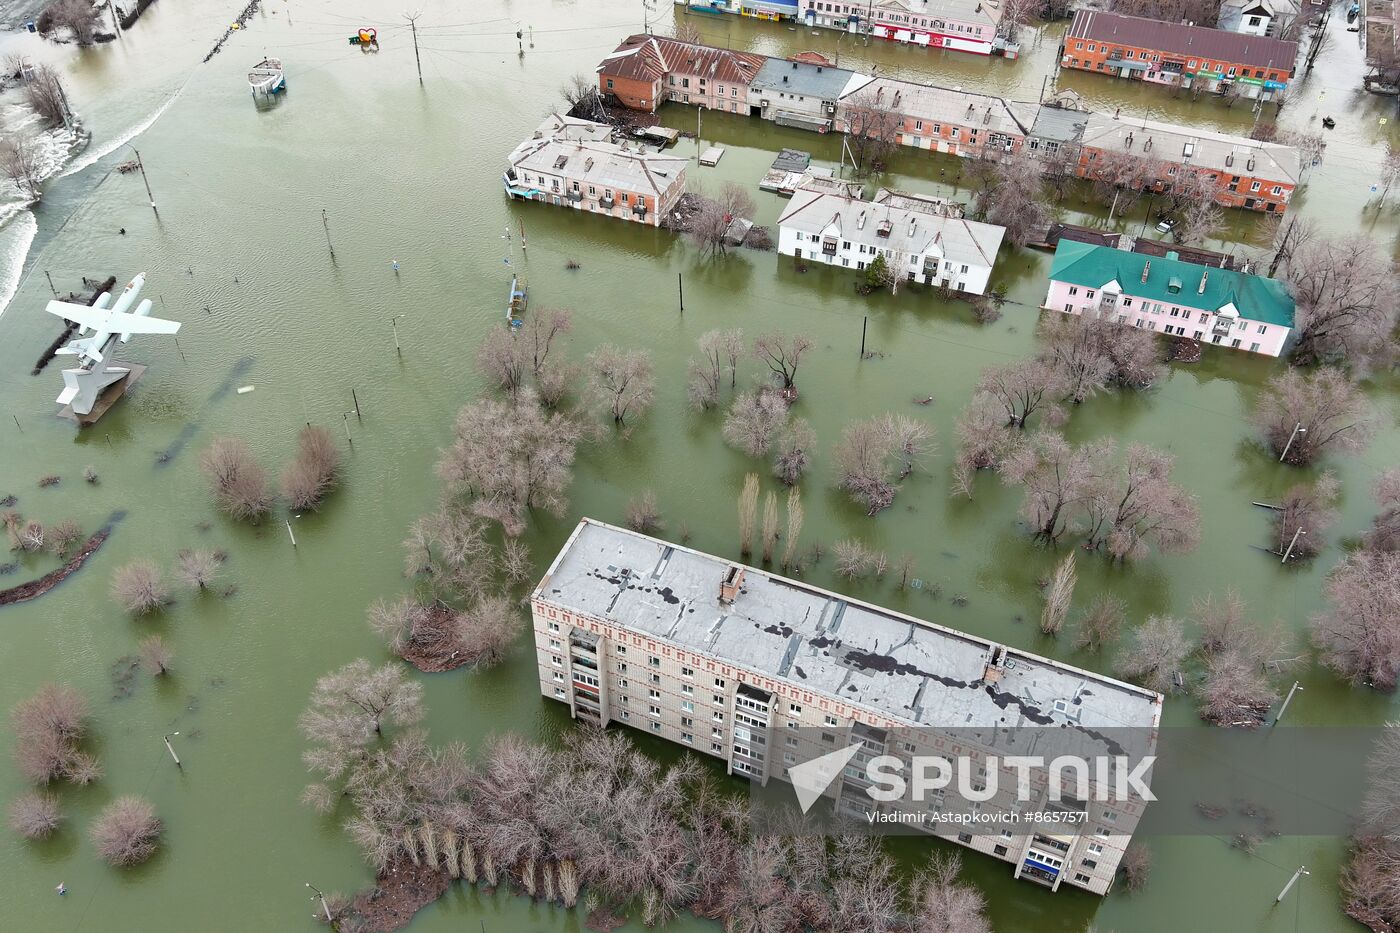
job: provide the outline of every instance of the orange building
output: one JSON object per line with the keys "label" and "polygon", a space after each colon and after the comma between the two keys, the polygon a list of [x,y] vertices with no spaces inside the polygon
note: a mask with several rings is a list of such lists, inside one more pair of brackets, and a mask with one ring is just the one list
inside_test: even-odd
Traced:
{"label": "orange building", "polygon": [[599,89],[606,96],[612,96],[629,108],[653,112],[667,100],[747,115],[749,87],[766,60],[765,56],[681,42],[674,39],[640,34],[629,37],[598,66]]}

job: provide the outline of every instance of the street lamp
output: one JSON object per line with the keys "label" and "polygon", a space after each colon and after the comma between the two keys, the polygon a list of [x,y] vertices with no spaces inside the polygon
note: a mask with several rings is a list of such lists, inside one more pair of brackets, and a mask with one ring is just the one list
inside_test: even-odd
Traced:
{"label": "street lamp", "polygon": [[1300,527],[1295,533],[1289,545],[1282,558],[1281,563],[1286,563],[1297,541],[1300,536],[1306,535],[1306,531]]}
{"label": "street lamp", "polygon": [[163,740],[167,750],[176,764],[178,768],[182,769],[182,765],[169,739],[180,734],[178,731],[165,735]]}
{"label": "street lamp", "polygon": [[310,899],[319,901],[327,923],[334,923],[334,919],[328,907],[325,896],[320,890],[310,883],[305,883],[306,887],[314,892]]}
{"label": "street lamp", "polygon": [[1307,434],[1307,429],[1302,426],[1301,422],[1297,422],[1294,430],[1290,436],[1289,440],[1279,458],[1279,462],[1283,462],[1287,455],[1294,441],[1300,433]]}

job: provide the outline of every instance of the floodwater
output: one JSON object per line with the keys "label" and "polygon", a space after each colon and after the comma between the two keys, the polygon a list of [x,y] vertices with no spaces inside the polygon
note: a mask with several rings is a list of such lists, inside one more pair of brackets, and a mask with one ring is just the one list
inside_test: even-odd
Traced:
{"label": "floodwater", "polygon": [[[1048,256],[1004,253],[995,275],[1013,298],[998,324],[975,326],[965,306],[918,293],[857,297],[850,276],[822,269],[801,275],[771,254],[742,252],[711,262],[667,233],[504,198],[499,179],[504,156],[557,102],[557,88],[642,25],[639,4],[521,0],[427,6],[420,21],[421,84],[407,27],[366,2],[270,2],[207,66],[199,61],[238,10],[233,3],[156,4],[122,41],[83,53],[15,35],[0,46],[60,62],[95,141],[72,173],[51,185],[33,226],[14,221],[0,232],[0,257],[31,251],[14,300],[0,322],[0,488],[27,517],[96,526],[123,512],[108,543],[80,573],[40,601],[0,611],[0,707],[8,708],[48,679],[68,681],[90,696],[106,777],[92,788],[61,791],[68,827],[37,847],[0,833],[0,912],[7,930],[312,929],[304,883],[349,892],[371,878],[339,827],[297,803],[305,777],[295,719],[317,676],[354,658],[387,656],[363,623],[367,603],[403,592],[399,540],[436,494],[431,467],[459,406],[481,391],[472,349],[502,318],[511,269],[525,273],[534,305],[575,309],[574,358],[605,342],[649,348],[660,376],[656,406],[625,442],[595,445],[581,455],[568,516],[540,516],[527,535],[538,562],[547,562],[581,514],[617,522],[629,497],[653,489],[673,532],[688,529],[695,547],[735,554],[734,497],[752,463],[721,443],[718,417],[686,411],[682,371],[698,334],[716,327],[809,332],[817,346],[800,371],[798,412],[816,426],[822,453],[805,485],[807,544],[853,537],[914,560],[927,588],[898,594],[891,582],[839,584],[826,560],[809,579],[940,622],[1101,670],[1112,664],[1038,635],[1038,587],[1059,555],[1033,546],[1016,524],[1017,495],[982,477],[972,503],[948,497],[952,423],[981,369],[1030,352]],[[1372,515],[1371,480],[1400,457],[1395,383],[1372,386],[1381,433],[1365,455],[1335,461],[1346,495],[1334,540],[1314,563],[1284,568],[1253,546],[1270,543],[1266,516],[1249,502],[1277,496],[1301,474],[1280,467],[1256,444],[1246,419],[1259,389],[1279,364],[1216,352],[1143,395],[1099,398],[1077,410],[1066,431],[1077,441],[1109,435],[1171,449],[1178,478],[1200,496],[1204,541],[1194,553],[1121,568],[1080,560],[1080,602],[1108,590],[1129,601],[1133,615],[1187,612],[1197,596],[1237,589],[1256,619],[1301,634],[1342,536],[1358,534]],[[1217,838],[1157,839],[1148,891],[1099,899],[1012,882],[1009,865],[969,856],[965,873],[985,890],[999,931],[1349,930],[1334,893],[1341,844],[1334,839],[1273,838],[1249,856]],[[132,343],[130,357],[152,366],[137,390],[96,428],[81,432],[54,417],[57,367],[34,379],[28,368],[56,333],[45,270],[63,290],[83,277],[144,271],[157,312],[185,321],[179,348],[155,338]],[[1328,112],[1340,123],[1296,208],[1338,233],[1362,229],[1391,245],[1396,215],[1365,206],[1380,153],[1395,129],[1393,101],[1361,95],[1359,52],[1339,27],[1330,50],[1283,111],[1283,124],[1307,127]],[[194,461],[216,435],[241,435],[275,472],[308,419],[348,437],[345,484],[321,512],[240,527],[214,514]],[[539,699],[522,617],[521,651],[493,672],[425,677],[433,737],[478,743],[494,731],[549,737],[568,725],[557,705]],[[882,515],[870,520],[835,492],[829,451],[845,421],[885,411],[915,413],[937,428],[941,449]],[[1034,99],[1055,53],[1055,27],[1017,63],[842,40],[841,62]],[[142,556],[170,565],[179,548],[225,548],[231,599],[187,596],[156,619],[129,621],[106,592],[114,568]],[[718,169],[692,169],[695,182],[757,181],[778,146],[797,146],[834,165],[836,140],[716,114],[703,121],[704,140],[728,148]],[[84,829],[105,802],[124,792],[148,795],[168,825],[162,854],[136,871],[113,872],[96,861]],[[459,887],[415,920],[411,930],[580,930],[579,915]],[[1218,127],[1248,128],[1251,113],[1087,74],[1064,79],[1096,104]],[[1308,668],[1289,724],[1376,723],[1395,716],[1395,704]],[[834,49],[834,34],[706,18],[705,37],[770,53]],[[177,655],[174,675],[121,688],[112,674],[148,632],[161,632]],[[957,162],[902,152],[888,180],[932,191],[956,175]],[[266,53],[283,57],[289,93],[267,108],[249,99],[244,73]],[[159,212],[151,211],[140,177],[111,171],[139,145]],[[364,55],[345,40],[363,22],[379,27],[381,51]],[[8,755],[0,763],[0,798],[24,789]],[[53,560],[27,557],[6,583],[47,572]],[[1311,872],[1278,908],[1273,899],[1300,863]],[[1194,723],[1190,700],[1171,700],[1166,722]],[[783,201],[756,191],[761,222],[773,222]],[[160,737],[174,731],[185,769],[173,768]],[[673,105],[664,119],[689,129],[695,112]],[[899,851],[912,865],[929,850],[906,842]],[[857,358],[863,315],[873,358]],[[1237,217],[1233,235],[1249,235],[1254,220]],[[714,929],[686,918],[674,930]],[[102,481],[80,481],[90,463]]]}

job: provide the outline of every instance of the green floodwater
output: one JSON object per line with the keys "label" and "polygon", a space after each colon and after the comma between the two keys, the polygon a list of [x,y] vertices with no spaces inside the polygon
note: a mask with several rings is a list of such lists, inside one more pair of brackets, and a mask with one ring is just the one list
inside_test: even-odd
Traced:
{"label": "green floodwater", "polygon": [[[473,347],[500,319],[518,243],[501,235],[525,222],[532,304],[575,309],[574,358],[607,341],[649,349],[660,377],[656,405],[627,440],[584,450],[566,518],[539,517],[526,536],[541,568],[581,514],[617,521],[633,494],[654,489],[673,532],[687,527],[697,548],[735,555],[734,497],[747,470],[767,470],[722,445],[718,417],[685,409],[683,370],[698,334],[715,327],[809,332],[817,346],[800,371],[797,413],[813,421],[822,452],[804,486],[809,544],[855,536],[894,555],[907,551],[942,595],[836,582],[828,560],[808,574],[811,581],[1008,643],[1106,671],[1112,659],[1077,655],[1037,633],[1038,586],[1059,555],[1033,546],[1016,523],[1017,494],[985,476],[972,503],[948,497],[952,423],[981,369],[1031,352],[1048,256],[1003,253],[994,276],[1013,297],[999,323],[979,328],[963,305],[912,292],[857,298],[849,274],[817,269],[801,276],[771,254],[741,252],[710,262],[667,233],[504,198],[499,179],[504,156],[557,102],[557,88],[642,25],[638,4],[536,0],[428,5],[420,22],[422,85],[405,24],[374,4],[273,1],[207,65],[198,64],[238,5],[164,0],[117,44],[81,52],[22,35],[0,38],[0,54],[15,50],[60,63],[94,140],[78,172],[49,185],[22,287],[0,321],[0,490],[27,516],[50,523],[73,517],[90,530],[122,511],[111,539],[80,573],[41,600],[0,611],[0,706],[7,709],[46,680],[66,680],[90,696],[106,777],[92,788],[60,791],[69,823],[54,841],[34,846],[0,833],[0,929],[25,931],[312,930],[304,882],[349,892],[371,877],[339,827],[297,803],[305,777],[295,720],[317,676],[354,658],[388,656],[363,623],[368,602],[405,591],[399,541],[437,493],[431,467],[459,406],[480,392]],[[1178,479],[1199,495],[1204,537],[1194,553],[1121,568],[1080,560],[1080,603],[1106,589],[1129,601],[1133,616],[1187,612],[1194,597],[1237,589],[1256,618],[1301,634],[1343,536],[1358,534],[1372,515],[1371,481],[1400,455],[1395,382],[1371,385],[1381,431],[1366,454],[1325,463],[1343,477],[1344,503],[1331,543],[1315,562],[1285,569],[1250,545],[1269,543],[1266,516],[1249,501],[1276,497],[1301,474],[1278,466],[1255,442],[1246,418],[1261,385],[1281,364],[1211,351],[1143,396],[1100,397],[1076,412],[1066,431],[1075,441],[1108,435],[1171,449]],[[970,855],[965,862],[1000,931],[1350,930],[1336,897],[1339,840],[1276,838],[1248,856],[1216,838],[1156,838],[1149,890],[1100,899],[1012,882],[1010,865]],[[152,364],[142,384],[95,429],[79,432],[53,415],[59,367],[33,379],[28,368],[56,333],[44,270],[64,289],[85,276],[146,272],[156,311],[184,320],[180,349],[155,339],[132,343],[131,358]],[[1356,91],[1362,66],[1351,36],[1336,28],[1332,46],[1283,111],[1285,125],[1313,126],[1319,112],[1339,118],[1325,158],[1294,205],[1335,233],[1364,229],[1390,246],[1396,215],[1366,206],[1371,176],[1395,124],[1394,102]],[[275,472],[307,419],[350,434],[344,486],[320,512],[293,519],[299,547],[293,551],[280,516],[255,528],[215,515],[194,460],[217,434],[241,435]],[[495,731],[547,737],[568,726],[559,706],[539,698],[523,612],[519,652],[497,670],[425,677],[433,737],[477,743]],[[889,410],[918,415],[936,427],[941,448],[886,512],[869,520],[834,491],[829,450],[846,420]],[[1034,99],[1054,57],[1059,25],[1017,62],[842,40],[841,62]],[[232,599],[188,597],[152,620],[128,620],[107,596],[113,569],[140,556],[170,565],[180,547],[224,547]],[[836,140],[719,114],[706,117],[703,137],[728,149],[718,169],[692,169],[693,183],[756,182],[779,146],[797,146],[834,165]],[[410,930],[580,930],[578,915],[460,886],[416,918]],[[168,826],[160,856],[131,872],[98,863],[84,832],[92,816],[116,794],[147,794]],[[1094,103],[1210,126],[1248,129],[1251,113],[1091,75],[1064,78]],[[1396,713],[1392,699],[1350,689],[1310,668],[1289,724],[1377,723]],[[834,34],[706,17],[705,37],[773,54],[834,49]],[[161,632],[177,654],[174,675],[120,697],[111,672],[147,632]],[[958,161],[901,152],[886,180],[931,191],[958,172]],[[253,105],[243,75],[265,53],[284,58],[290,92],[269,109]],[[165,108],[137,139],[160,211],[152,214],[139,178],[110,171],[130,150],[109,151]],[[363,55],[344,40],[362,22],[379,26],[382,51]],[[0,799],[25,789],[7,753],[0,761]],[[6,585],[51,570],[52,558],[26,558]],[[1280,907],[1273,898],[1300,863],[1312,871]],[[784,202],[755,190],[760,222],[772,223]],[[1170,700],[1166,723],[1195,723],[1190,700]],[[183,772],[167,759],[160,736],[178,729]],[[0,256],[21,240],[22,224],[0,228]],[[690,129],[695,111],[672,105],[663,119]],[[900,842],[900,856],[915,865],[930,844]],[[1231,237],[1249,236],[1254,219],[1234,216]],[[873,359],[857,359],[862,314]],[[395,354],[389,319],[399,314],[403,356]],[[685,275],[685,313],[677,312],[676,275]],[[527,31],[525,56],[516,55],[515,24]],[[89,463],[102,475],[94,487],[79,478]],[[364,413],[345,420],[355,389]],[[674,930],[715,929],[685,918]],[[337,261],[327,255],[323,208]]]}

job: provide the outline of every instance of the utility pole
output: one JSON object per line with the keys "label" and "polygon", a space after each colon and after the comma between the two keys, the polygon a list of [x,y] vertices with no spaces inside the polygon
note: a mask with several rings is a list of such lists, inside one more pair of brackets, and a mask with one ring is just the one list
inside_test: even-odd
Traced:
{"label": "utility pole", "polygon": [[147,192],[150,205],[154,211],[156,207],[153,195],[150,188],[148,178],[139,152],[133,148],[133,152],[135,153],[144,184]]}
{"label": "utility pole", "polygon": [[1306,534],[1306,531],[1300,527],[1295,532],[1282,558],[1281,563],[1286,563],[1289,558],[1294,547],[1299,537]]}
{"label": "utility pole", "polygon": [[174,736],[178,736],[180,732],[174,732],[164,736],[164,744],[178,768],[182,770],[182,764],[171,744],[170,739]]}
{"label": "utility pole", "polygon": [[289,520],[284,520],[286,525],[293,548],[297,549],[297,544],[292,527]]}
{"label": "utility pole", "polygon": [[1302,426],[1301,422],[1297,422],[1294,430],[1290,436],[1289,440],[1279,458],[1279,462],[1283,462],[1298,434],[1307,434],[1307,429]]}
{"label": "utility pole", "polygon": [[327,923],[333,924],[334,920],[327,904],[324,894],[317,888],[310,883],[306,883],[306,887],[314,892],[312,899],[319,899]]}
{"label": "utility pole", "polygon": [[335,261],[335,255],[329,232],[327,211],[323,208],[322,213],[323,226],[330,256],[334,264]]}
{"label": "utility pole", "polygon": [[1303,689],[1298,681],[1295,680],[1271,726],[1276,726],[1282,719],[1295,693]]}
{"label": "utility pole", "polygon": [[412,32],[415,55],[418,76],[421,86],[423,81],[421,70],[421,61],[417,39],[416,28],[416,21],[422,14],[422,10],[417,10],[410,14],[406,12],[402,15],[410,24]]}
{"label": "utility pole", "polygon": [[401,357],[401,349],[398,332],[397,331],[397,321],[407,315],[403,314],[400,314],[391,318],[391,326],[393,330],[396,351]]}
{"label": "utility pole", "polygon": [[680,313],[683,313],[684,309],[683,298],[683,274],[678,272],[678,287],[679,305]]}
{"label": "utility pole", "polygon": [[862,332],[860,352],[860,357],[863,361],[865,357],[866,335],[868,320],[868,315],[863,317],[862,326]]}
{"label": "utility pole", "polygon": [[51,288],[51,290],[55,298],[59,297],[55,286],[52,279],[49,271],[45,270],[46,279],[47,278]]}
{"label": "utility pole", "polygon": [[1276,904],[1282,901],[1292,887],[1298,880],[1302,876],[1310,874],[1304,866],[1300,866],[1295,872],[1276,898]]}

